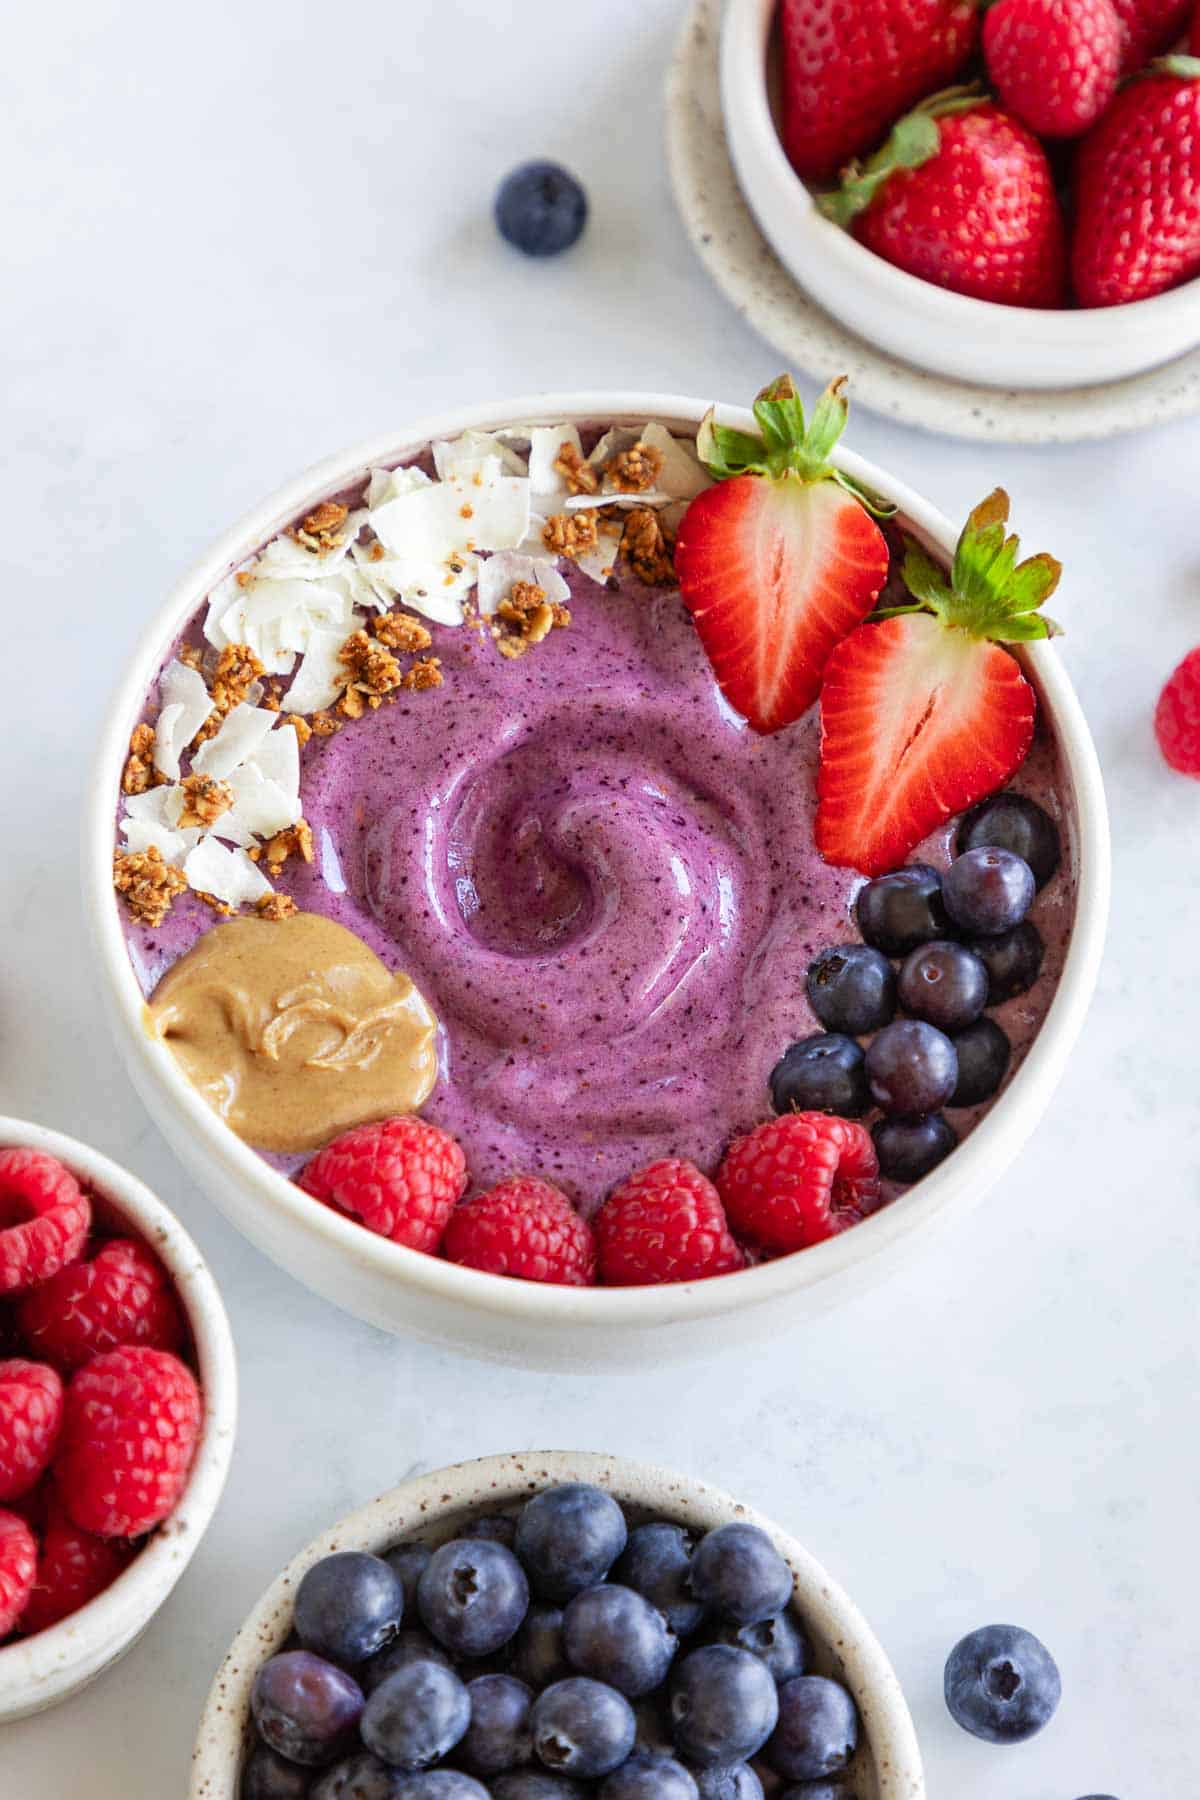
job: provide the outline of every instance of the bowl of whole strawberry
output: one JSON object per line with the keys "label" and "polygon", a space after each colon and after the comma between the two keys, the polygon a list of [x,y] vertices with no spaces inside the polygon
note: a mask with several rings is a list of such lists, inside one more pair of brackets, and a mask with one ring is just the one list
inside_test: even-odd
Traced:
{"label": "bowl of whole strawberry", "polygon": [[179,1580],[214,1514],[228,1472],[236,1426],[236,1372],[231,1334],[221,1299],[199,1252],[176,1218],[135,1177],[73,1139],[14,1119],[0,1118],[0,1721],[17,1719],[63,1700],[100,1674],[131,1646]]}
{"label": "bowl of whole strawberry", "polygon": [[1195,0],[927,0],[889,0],[868,8],[847,0],[728,0],[721,47],[722,104],[731,154],[744,195],[785,266],[814,299],[859,335],[914,364],[957,379],[1019,389],[1061,389],[1129,378],[1197,347],[1200,336],[1200,59],[1200,27],[1190,23]]}
{"label": "bowl of whole strawberry", "polygon": [[912,1720],[886,1655],[852,1602],[798,1542],[740,1502],[700,1482],[666,1470],[585,1452],[493,1456],[411,1480],[341,1522],[295,1557],[244,1622],[214,1682],[195,1746],[190,1800],[520,1800],[755,1800],[782,1789],[817,1800],[924,1800],[924,1778]]}

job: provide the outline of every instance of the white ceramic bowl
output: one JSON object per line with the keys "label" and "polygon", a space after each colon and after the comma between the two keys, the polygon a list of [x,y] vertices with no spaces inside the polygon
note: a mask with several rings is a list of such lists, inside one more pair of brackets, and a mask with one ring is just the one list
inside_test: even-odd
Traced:
{"label": "white ceramic bowl", "polygon": [[258,1602],[239,1631],[210,1689],[194,1752],[189,1800],[236,1800],[240,1767],[247,1738],[250,1692],[258,1667],[283,1645],[290,1631],[296,1584],[312,1564],[335,1550],[383,1551],[402,1538],[415,1535],[438,1543],[459,1534],[476,1514],[518,1510],[531,1494],[564,1481],[586,1481],[607,1490],[634,1516],[668,1518],[702,1532],[735,1519],[750,1522],[765,1530],[794,1572],[794,1601],[813,1645],[815,1670],[844,1682],[858,1704],[862,1729],[855,1771],[858,1800],[923,1800],[926,1791],[917,1739],[903,1694],[885,1653],[857,1608],[815,1559],[787,1533],[733,1497],[679,1473],[618,1458],[583,1452],[529,1452],[494,1456],[444,1469],[410,1480],[347,1517],[300,1552]]}
{"label": "white ceramic bowl", "polygon": [[189,1481],[177,1509],[106,1591],[60,1624],[0,1649],[0,1722],[10,1722],[48,1707],[77,1692],[119,1659],[130,1648],[175,1587],[208,1528],[221,1497],[232,1456],[237,1424],[237,1375],[233,1342],[223,1302],[198,1248],[173,1214],[136,1177],[76,1140],[22,1121],[0,1116],[0,1148],[19,1146],[45,1152],[59,1159],[159,1256],[172,1278],[190,1326],[204,1399],[203,1434]]}
{"label": "white ceramic bowl", "polygon": [[1154,368],[1200,345],[1200,279],[1150,299],[1115,308],[1048,311],[997,305],[951,293],[888,264],[818,212],[811,195],[787,161],[772,111],[773,24],[777,0],[726,0],[720,59],[722,109],[732,159],[744,196],[776,253],[800,285],[835,318],[869,342],[920,367],[964,381],[1015,389],[1058,389],[1109,382]]}
{"label": "white ceramic bowl", "polygon": [[[1083,716],[1054,646],[1037,644],[1019,652],[1059,743],[1077,819],[1078,917],[1061,981],[1038,1038],[998,1104],[949,1159],[896,1203],[853,1229],[796,1255],[715,1280],[653,1288],[575,1289],[488,1276],[393,1244],[304,1195],[223,1125],[185,1077],[170,1050],[145,1029],[143,998],[128,958],[112,875],[115,808],[130,732],[168,647],[218,579],[321,497],[347,490],[373,466],[394,464],[432,439],[519,420],[609,420],[639,423],[651,417],[694,431],[707,403],[678,396],[598,392],[495,403],[428,420],[329,460],[279,491],[214,546],[148,626],[116,696],[102,737],[85,815],[83,861],[85,911],[93,931],[97,966],[121,1056],[151,1115],[213,1201],[259,1248],[306,1284],[372,1324],[534,1367],[592,1369],[703,1354],[784,1328],[885,1268],[901,1245],[916,1246],[923,1229],[952,1208],[978,1201],[1009,1164],[1047,1106],[1083,1020],[1095,984],[1107,917],[1110,869],[1106,810],[1098,764]],[[956,530],[912,490],[862,458],[838,451],[839,466],[896,503],[906,523],[948,559]],[[722,407],[721,420],[746,431],[754,427],[749,412]]]}

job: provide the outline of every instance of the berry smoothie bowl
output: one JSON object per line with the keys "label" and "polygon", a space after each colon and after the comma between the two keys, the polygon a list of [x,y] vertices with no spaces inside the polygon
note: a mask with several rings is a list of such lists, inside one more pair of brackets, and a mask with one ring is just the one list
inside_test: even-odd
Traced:
{"label": "berry smoothie bowl", "polygon": [[301,1279],[370,1321],[526,1362],[589,1365],[695,1352],[720,1316],[742,1336],[769,1330],[886,1260],[882,1252],[996,1178],[1047,1105],[1094,986],[1108,901],[1107,823],[1095,755],[1041,609],[1060,572],[1051,556],[1020,557],[999,489],[956,532],[910,490],[839,448],[846,403],[835,381],[806,416],[786,377],[745,413],[662,396],[587,396],[514,403],[434,421],[335,460],[284,491],[218,545],[147,634],[110,717],[87,817],[84,882],[120,1049],[149,1108],[207,1191],[255,1243]]}

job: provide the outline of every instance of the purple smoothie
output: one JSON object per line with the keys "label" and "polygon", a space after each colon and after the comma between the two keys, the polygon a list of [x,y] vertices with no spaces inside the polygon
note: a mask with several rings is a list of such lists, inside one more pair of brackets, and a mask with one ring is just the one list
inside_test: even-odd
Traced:
{"label": "purple smoothie", "polygon": [[[711,1173],[730,1138],[769,1116],[768,1075],[787,1045],[820,1029],[804,995],[807,966],[822,946],[858,939],[851,908],[863,876],[824,864],[812,843],[819,727],[816,712],[769,738],[752,733],[724,702],[678,594],[644,588],[627,574],[607,590],[570,569],[572,623],[517,660],[502,659],[488,637],[469,628],[431,627],[445,686],[409,695],[303,750],[303,808],[317,844],[312,866],[289,863],[276,884],[298,903],[357,932],[389,967],[411,975],[440,1019],[440,1079],[422,1113],[461,1140],[475,1191],[519,1170],[555,1179],[589,1212],[616,1181],[658,1156],[683,1155]],[[1035,988],[991,1012],[1013,1041],[1015,1071],[1044,1017],[1063,965],[1074,909],[1071,828],[1057,753],[1044,729],[1012,786],[1037,800],[1059,823],[1065,858],[1029,913],[1047,947]],[[130,955],[145,992],[215,919],[189,894],[158,929],[128,925]],[[912,854],[943,868],[948,863],[953,821]],[[988,1107],[947,1115],[962,1135]],[[291,1174],[304,1159],[271,1157]]]}

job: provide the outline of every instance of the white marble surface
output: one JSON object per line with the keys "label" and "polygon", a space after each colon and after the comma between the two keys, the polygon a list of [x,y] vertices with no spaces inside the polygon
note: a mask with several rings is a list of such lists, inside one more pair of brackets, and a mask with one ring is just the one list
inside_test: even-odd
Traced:
{"label": "white marble surface", "polygon": [[[1086,1036],[1049,1118],[987,1209],[937,1240],[885,1287],[761,1353],[671,1375],[568,1381],[498,1372],[377,1335],[309,1297],[246,1248],[193,1191],[109,1056],[76,898],[76,811],[103,697],[149,610],[209,538],[281,478],[339,445],[437,405],[545,385],[643,385],[747,398],[774,362],[704,282],[670,209],[659,151],[659,86],[679,0],[497,7],[492,0],[366,0],[337,14],[308,0],[215,0],[196,10],[125,0],[62,0],[9,21],[0,80],[0,384],[8,449],[0,556],[6,699],[0,753],[6,852],[0,863],[0,1107],[82,1135],[150,1180],[196,1232],[224,1286],[241,1346],[245,1405],[236,1467],[217,1523],[170,1604],[119,1670],[54,1715],[0,1731],[0,1794],[162,1800],[182,1794],[194,1723],[213,1667],[251,1599],[287,1553],[344,1510],[407,1473],[493,1449],[592,1445],[670,1461],[741,1491],[800,1535],[856,1595],[892,1651],[922,1733],[934,1800],[1069,1800],[1094,1791],[1147,1800],[1190,1792],[1195,1767],[1197,1150],[1194,1001],[1200,790],[1159,766],[1148,724],[1161,675],[1200,635],[1200,556],[1194,531],[1200,424],[1094,447],[1038,452],[960,446],[858,415],[851,443],[897,468],[955,515],[1003,478],[1031,547],[1052,546],[1066,561],[1067,646],[1109,777],[1118,859],[1110,956]],[[960,1632],[997,1617],[1035,1628],[1061,1658],[1066,1698],[1052,1729],[1024,1750],[993,1751],[959,1734],[940,1704],[941,1660]],[[538,151],[564,156],[589,183],[595,220],[579,252],[552,266],[523,265],[494,240],[487,203],[505,166]]]}

